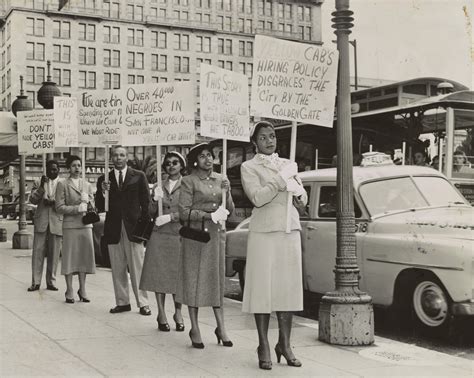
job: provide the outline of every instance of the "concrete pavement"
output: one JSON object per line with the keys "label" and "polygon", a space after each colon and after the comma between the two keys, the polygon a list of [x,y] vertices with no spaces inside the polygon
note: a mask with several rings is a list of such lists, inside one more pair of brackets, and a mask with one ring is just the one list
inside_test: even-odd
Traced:
{"label": "concrete pavement", "polygon": [[[200,310],[201,332],[206,349],[198,350],[191,347],[188,335],[189,319],[185,317],[186,332],[157,332],[156,316],[157,312],[154,296],[150,294],[151,317],[140,316],[136,307],[130,312],[119,314],[109,314],[109,309],[115,304],[110,270],[98,268],[95,275],[89,275],[87,279],[89,303],[65,304],[64,299],[65,284],[62,276],[58,276],[59,292],[46,291],[44,282],[39,292],[27,293],[31,280],[31,250],[11,250],[11,243],[0,243],[0,376],[261,376],[404,376],[474,377],[473,362],[468,360],[379,337],[375,337],[375,345],[368,347],[344,347],[328,345],[317,340],[318,322],[295,316],[292,343],[295,354],[303,363],[303,367],[297,368],[277,363],[273,354],[273,368],[270,372],[258,369],[256,349],[258,342],[253,317],[240,311],[240,303],[225,299],[226,326],[235,347],[228,348],[217,345],[214,334],[215,322],[211,308]],[[277,343],[277,320],[272,316],[270,327],[271,344]],[[168,320],[172,322],[172,302],[170,297],[167,302]],[[78,283],[75,277],[74,282],[77,291]]]}

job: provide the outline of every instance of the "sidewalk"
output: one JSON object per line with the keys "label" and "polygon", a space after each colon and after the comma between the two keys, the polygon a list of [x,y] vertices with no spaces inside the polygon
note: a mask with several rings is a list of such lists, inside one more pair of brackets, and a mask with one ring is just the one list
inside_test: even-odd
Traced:
{"label": "sidewalk", "polygon": [[[295,316],[292,340],[295,354],[304,364],[299,369],[277,363],[273,354],[273,371],[258,370],[256,349],[258,342],[253,317],[240,311],[240,303],[225,299],[226,323],[230,337],[234,343],[234,348],[218,346],[214,335],[215,321],[211,308],[200,310],[201,331],[205,350],[192,349],[188,335],[189,319],[185,317],[186,332],[157,332],[156,316],[157,312],[154,296],[150,294],[151,317],[140,316],[136,307],[131,312],[111,315],[108,310],[115,304],[110,270],[98,268],[96,274],[88,276],[88,294],[92,303],[64,304],[65,285],[62,276],[58,275],[59,293],[42,289],[38,292],[26,293],[31,281],[31,250],[11,250],[11,243],[0,243],[0,376],[221,376],[384,376],[440,376],[473,377],[473,361],[382,338],[376,337],[374,347],[344,347],[328,345],[317,340],[319,323]],[[277,340],[277,323],[273,316],[270,326],[270,340],[273,345]],[[167,302],[168,319],[172,321],[172,302],[170,297]],[[73,279],[77,291],[77,278]]]}

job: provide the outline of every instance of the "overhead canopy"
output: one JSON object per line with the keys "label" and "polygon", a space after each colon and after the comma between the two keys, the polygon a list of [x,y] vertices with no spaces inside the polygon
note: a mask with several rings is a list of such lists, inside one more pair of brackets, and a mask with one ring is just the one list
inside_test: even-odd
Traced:
{"label": "overhead canopy", "polygon": [[9,146],[18,146],[17,123],[16,119],[11,112],[0,112],[0,147]]}

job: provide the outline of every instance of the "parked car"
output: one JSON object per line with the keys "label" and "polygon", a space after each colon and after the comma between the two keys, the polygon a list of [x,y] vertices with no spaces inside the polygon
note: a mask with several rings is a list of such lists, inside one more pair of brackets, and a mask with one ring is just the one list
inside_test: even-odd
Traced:
{"label": "parked car", "polygon": [[[19,217],[20,213],[19,209],[20,195],[16,194],[13,199],[13,201],[9,202],[2,203],[2,215],[4,219],[11,219],[13,220]],[[29,191],[25,193],[26,201],[25,199],[26,211],[26,220],[33,220],[33,219],[37,206],[33,204],[31,204],[29,200],[31,192]]]}
{"label": "parked car", "polygon": [[[354,203],[356,223],[357,257],[361,275],[360,288],[370,294],[375,305],[390,306],[405,313],[415,314],[414,319],[423,326],[438,330],[447,326],[450,316],[461,315],[474,316],[474,209],[445,177],[434,169],[424,167],[385,165],[368,167],[354,167]],[[336,169],[324,169],[299,173],[310,198],[305,211],[301,216],[302,232],[303,281],[305,290],[322,294],[335,289],[334,269],[336,252]],[[227,232],[226,256],[226,273],[229,277],[238,273],[243,288],[244,283],[246,250],[249,220],[244,220],[235,230]]]}

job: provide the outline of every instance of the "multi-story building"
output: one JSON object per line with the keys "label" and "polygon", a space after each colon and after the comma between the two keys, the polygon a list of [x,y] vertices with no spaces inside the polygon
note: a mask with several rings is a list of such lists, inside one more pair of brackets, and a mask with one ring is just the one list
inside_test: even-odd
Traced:
{"label": "multi-story building", "polygon": [[[144,83],[189,80],[195,83],[195,97],[198,102],[199,68],[202,62],[244,73],[251,78],[255,34],[266,34],[309,43],[321,43],[321,0],[306,1],[274,0],[69,0],[62,10],[58,11],[58,0],[2,0],[0,4],[0,76],[1,80],[0,103],[3,110],[10,110],[12,102],[20,92],[19,76],[23,75],[25,79],[25,91],[36,108],[41,108],[36,99],[37,93],[47,75],[47,60],[51,61],[51,75],[64,95],[71,95],[83,89],[118,89],[128,83]],[[98,166],[103,165],[103,149],[87,149],[87,160]],[[153,148],[136,147],[129,149],[130,154],[142,159],[153,152]]]}

